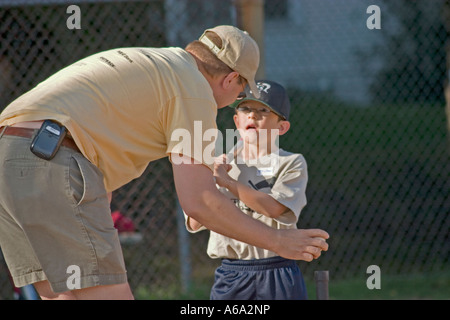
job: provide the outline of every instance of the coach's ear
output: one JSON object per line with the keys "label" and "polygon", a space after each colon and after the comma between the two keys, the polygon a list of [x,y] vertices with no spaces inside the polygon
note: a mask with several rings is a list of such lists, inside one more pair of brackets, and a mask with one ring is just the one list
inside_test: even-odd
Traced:
{"label": "coach's ear", "polygon": [[290,122],[286,120],[282,120],[278,122],[279,136],[280,134],[280,136],[286,133],[290,128]]}
{"label": "coach's ear", "polygon": [[229,89],[233,82],[236,78],[239,78],[239,73],[234,71],[226,75],[222,82],[222,85],[224,89]]}

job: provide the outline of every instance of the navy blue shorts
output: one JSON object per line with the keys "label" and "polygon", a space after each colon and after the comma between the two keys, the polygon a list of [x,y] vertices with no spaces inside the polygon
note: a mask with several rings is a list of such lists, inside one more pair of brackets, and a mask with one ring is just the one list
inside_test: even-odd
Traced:
{"label": "navy blue shorts", "polygon": [[221,266],[216,269],[215,276],[215,281],[211,290],[210,299],[213,300],[307,300],[307,295],[306,288],[302,274],[298,266],[294,260],[290,260],[280,257],[273,257],[271,258],[252,260],[239,260],[223,259]]}

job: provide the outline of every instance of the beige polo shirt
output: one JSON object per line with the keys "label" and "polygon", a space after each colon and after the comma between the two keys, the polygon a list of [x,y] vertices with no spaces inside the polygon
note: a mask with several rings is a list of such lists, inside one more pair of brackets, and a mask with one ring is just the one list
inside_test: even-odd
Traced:
{"label": "beige polo shirt", "polygon": [[[182,48],[121,48],[98,53],[81,60],[61,70],[12,102],[0,115],[0,126],[26,121],[54,119],[66,126],[84,156],[102,171],[107,191],[112,191],[140,176],[151,161],[167,156],[171,153],[181,153],[207,165],[203,152],[195,152],[194,147],[201,151],[206,149],[212,142],[202,139],[203,132],[210,129],[215,130],[217,109],[212,90],[207,81],[199,71],[194,58]],[[180,134],[174,139],[173,134],[178,128],[178,133],[191,133],[190,149],[181,144]]]}
{"label": "beige polo shirt", "polygon": [[[219,187],[220,191],[247,215],[275,229],[297,229],[297,222],[302,210],[307,203],[306,194],[306,189],[308,178],[306,161],[302,155],[288,152],[280,149],[278,153],[273,153],[254,161],[245,161],[241,158],[231,161],[232,168],[228,173],[232,178],[259,191],[269,195],[289,209],[277,218],[270,218],[253,210],[235,196],[225,188]],[[207,250],[208,255],[212,258],[243,259],[244,260],[268,258],[278,255],[276,253],[224,236],[211,230]],[[203,227],[195,232],[206,229]],[[188,231],[193,232],[188,226]]]}

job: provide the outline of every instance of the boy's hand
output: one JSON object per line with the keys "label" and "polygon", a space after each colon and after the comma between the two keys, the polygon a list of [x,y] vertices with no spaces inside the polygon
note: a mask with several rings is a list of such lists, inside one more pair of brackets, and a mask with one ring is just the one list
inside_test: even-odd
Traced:
{"label": "boy's hand", "polygon": [[216,165],[220,165],[227,164],[226,168],[228,172],[232,167],[229,163],[228,165],[227,156],[226,154],[223,154],[219,156],[214,158],[214,164]]}
{"label": "boy's hand", "polygon": [[214,167],[214,176],[218,185],[222,187],[226,187],[227,183],[232,179],[228,174],[228,171],[230,171],[232,167],[231,165],[226,163],[227,159],[225,154],[222,155],[215,158]]}

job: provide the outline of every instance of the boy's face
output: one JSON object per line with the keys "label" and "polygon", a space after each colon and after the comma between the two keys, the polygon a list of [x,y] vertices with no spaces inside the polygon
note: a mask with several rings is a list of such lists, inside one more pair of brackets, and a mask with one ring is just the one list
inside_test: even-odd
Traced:
{"label": "boy's face", "polygon": [[277,137],[287,132],[290,126],[289,121],[282,120],[278,115],[273,112],[266,106],[258,101],[249,100],[241,103],[236,109],[236,113],[233,118],[237,129],[239,132],[242,139],[251,144],[257,144],[266,142],[272,144]]}

